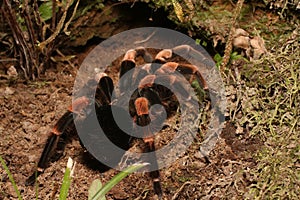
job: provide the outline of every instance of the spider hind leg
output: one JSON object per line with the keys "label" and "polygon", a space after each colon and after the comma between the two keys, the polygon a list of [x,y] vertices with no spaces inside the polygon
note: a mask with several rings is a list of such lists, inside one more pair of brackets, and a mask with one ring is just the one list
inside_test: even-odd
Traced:
{"label": "spider hind leg", "polygon": [[50,132],[44,148],[40,158],[36,169],[32,175],[25,181],[25,185],[33,185],[36,179],[36,177],[43,173],[45,169],[49,164],[49,162],[52,157],[54,153],[57,149],[62,150],[63,150],[64,146],[65,145],[59,145],[58,147],[58,144],[63,144],[59,141],[61,141],[62,137],[67,136],[69,129],[73,127],[74,123],[74,118],[73,120],[74,114],[75,114],[84,108],[89,104],[89,100],[85,97],[81,97],[77,99],[73,102],[73,103],[64,114],[56,123]]}
{"label": "spider hind leg", "polygon": [[[69,109],[58,121],[55,125],[53,129],[51,130],[50,135],[47,140],[36,169],[34,173],[25,181],[25,185],[33,185],[36,180],[37,176],[38,176],[43,173],[45,169],[48,165],[50,160],[53,155],[54,151],[56,150],[60,140],[61,136],[66,134],[65,132],[71,123],[73,123],[73,114]],[[63,150],[64,147],[59,148]]]}

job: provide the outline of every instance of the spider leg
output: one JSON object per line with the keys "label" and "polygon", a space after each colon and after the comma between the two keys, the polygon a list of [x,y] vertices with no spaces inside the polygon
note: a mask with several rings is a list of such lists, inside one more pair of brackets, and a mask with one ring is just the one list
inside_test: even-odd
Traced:
{"label": "spider leg", "polygon": [[[163,73],[160,75],[149,75],[143,78],[140,82],[138,87],[140,91],[144,88],[152,88],[157,91],[158,94],[160,99],[168,99],[169,96],[173,94],[172,91],[174,91],[179,92],[181,97],[186,101],[190,100],[191,98],[189,92],[189,90],[182,80],[181,77],[176,76],[176,74],[169,74]],[[147,99],[152,99],[152,101],[155,97],[148,96]],[[168,88],[164,87],[168,84],[170,88]],[[160,85],[161,82],[164,85]]]}
{"label": "spider leg", "polygon": [[[150,163],[154,168],[158,169],[157,156],[156,158],[155,149],[154,140],[154,136],[149,136],[151,137],[144,138],[143,140],[146,145],[145,152],[154,152],[154,153],[149,155],[149,161],[153,161]],[[162,191],[160,180],[160,174],[159,170],[155,170],[150,172],[150,176],[153,182],[154,193],[155,192],[158,196],[160,200],[163,192]]]}
{"label": "spider leg", "polygon": [[173,53],[171,49],[164,49],[162,50],[156,55],[154,60],[153,63],[157,63],[162,64],[166,63],[168,59],[172,58]]}
{"label": "spider leg", "polygon": [[[129,50],[125,53],[124,57],[121,63],[119,77],[120,78],[126,73],[132,69],[134,69],[136,66],[136,58],[140,56],[144,59],[145,62],[152,62],[152,57],[147,51],[144,47],[137,47],[139,48]],[[120,85],[120,89],[121,91],[125,91],[125,89],[129,87],[132,83],[131,81],[132,79],[127,78],[125,79],[120,79],[119,83]]]}
{"label": "spider leg", "polygon": [[175,72],[176,71],[182,74],[186,77],[187,77],[187,80],[190,81],[192,80],[193,76],[195,76],[198,83],[202,86],[204,90],[208,90],[208,86],[205,80],[202,75],[199,71],[197,67],[197,66],[189,64],[181,64],[174,62],[167,62],[158,69],[155,73],[158,74],[171,74]]}
{"label": "spider leg", "polygon": [[175,51],[177,54],[189,56],[192,52],[193,48],[188,45],[180,45],[170,49],[164,49],[159,52],[156,56],[153,62],[154,63],[164,64],[161,68],[155,67],[155,73],[171,73],[175,71],[175,70],[181,73],[186,76],[188,75],[190,76],[192,75],[196,77],[198,83],[202,86],[204,90],[207,90],[208,88],[207,84],[201,73],[199,71],[197,66],[189,64],[180,64],[173,62],[168,62],[168,60],[172,58]]}
{"label": "spider leg", "polygon": [[71,126],[73,122],[73,114],[77,112],[88,105],[89,102],[87,98],[83,97],[76,99],[66,112],[64,114],[56,123],[50,132],[50,136],[48,138],[40,158],[37,167],[36,171],[26,180],[25,184],[28,185],[32,185],[35,181],[37,176],[38,176],[43,173],[45,169],[48,165],[49,164],[49,160],[53,154],[54,151],[57,147],[58,142],[61,136],[65,134],[67,128]]}
{"label": "spider leg", "polygon": [[135,61],[138,56],[142,56],[145,62],[152,62],[152,56],[148,53],[146,49],[142,47],[139,47],[135,49],[131,49],[126,52],[123,59],[121,63],[120,76],[120,77],[122,76],[128,71],[132,69],[136,66],[136,61]]}
{"label": "spider leg", "polygon": [[136,121],[136,124],[143,127],[149,125],[151,121],[153,123],[143,131],[143,142],[145,143],[145,147],[144,151],[148,153],[148,161],[153,168],[158,170],[151,171],[149,174],[153,182],[153,187],[155,192],[161,200],[162,194],[162,190],[160,182],[160,174],[158,168],[157,157],[156,157],[154,140],[155,140],[154,132],[157,131],[156,128],[161,126],[164,121],[164,117],[160,115],[160,110],[156,110],[155,116],[150,117],[149,109],[151,105],[161,104],[161,102],[158,93],[154,89],[150,87],[144,86],[143,88],[139,88],[139,97],[134,100],[134,105]]}
{"label": "spider leg", "polygon": [[103,105],[107,105],[111,103],[112,99],[111,100],[113,90],[114,88],[113,82],[111,78],[104,73],[101,73],[97,75],[97,79],[98,83],[96,90],[95,97],[96,95],[96,101],[100,102],[99,103],[99,106]]}
{"label": "spider leg", "polygon": [[178,52],[181,56],[183,54],[188,55],[188,53],[190,53],[193,48],[188,45],[180,45],[170,49],[164,49],[162,50],[156,55],[154,61],[153,59],[153,63],[158,63],[163,64],[167,62],[168,62],[168,60],[172,58],[175,51],[178,55]]}

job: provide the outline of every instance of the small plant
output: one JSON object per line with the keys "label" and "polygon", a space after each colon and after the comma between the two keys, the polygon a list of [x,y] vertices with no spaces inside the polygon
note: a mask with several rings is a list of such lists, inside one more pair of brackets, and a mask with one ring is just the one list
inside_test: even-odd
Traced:
{"label": "small plant", "polygon": [[[105,200],[105,194],[108,192],[117,184],[123,179],[130,174],[148,165],[148,163],[141,163],[139,164],[134,164],[123,171],[122,171],[115,176],[107,183],[103,186],[102,185],[101,181],[98,179],[94,180],[91,185],[89,189],[89,193],[88,200]],[[59,200],[66,200],[67,198],[69,189],[71,185],[71,180],[74,172],[75,166],[76,163],[70,158],[69,157],[67,164],[67,165],[61,187],[59,196]],[[22,200],[23,199],[21,195],[17,185],[11,173],[2,157],[0,155],[0,162],[2,166],[6,172],[11,182],[18,197],[18,200]]]}
{"label": "small plant", "polygon": [[[68,27],[74,17],[80,0],[66,0],[61,2],[49,0],[43,1],[43,3],[39,5],[37,0],[30,4],[28,0],[22,1],[17,0],[15,1],[4,0],[1,6],[1,12],[11,30],[13,36],[16,55],[18,58],[18,71],[23,73],[25,79],[29,79],[33,80],[45,71],[49,66],[52,54],[56,49],[59,42],[62,38],[62,33],[64,33],[65,37],[69,35]],[[70,7],[75,3],[74,9]],[[71,12],[71,15],[67,15]],[[56,19],[60,16],[60,19]]]}
{"label": "small plant", "polygon": [[9,178],[9,179],[11,182],[17,195],[19,200],[22,200],[22,197],[19,190],[18,189],[18,188],[10,171],[8,167],[2,157],[1,155],[0,157],[0,161],[2,166],[6,172]]}
{"label": "small plant", "polygon": [[[241,59],[245,61],[249,61],[246,58],[239,54],[237,53],[239,52],[233,52],[230,54],[230,58],[229,63],[232,63],[233,61]],[[217,66],[219,70],[221,65],[222,64],[223,58],[219,53],[218,53],[214,56],[214,61],[216,62],[216,66]]]}
{"label": "small plant", "polygon": [[105,200],[105,194],[106,194],[117,184],[128,175],[148,165],[148,163],[141,163],[139,164],[135,164],[127,168],[123,171],[122,171],[115,176],[107,183],[106,183],[103,187],[101,181],[98,179],[94,180],[91,185],[89,191],[89,195],[88,200]]}

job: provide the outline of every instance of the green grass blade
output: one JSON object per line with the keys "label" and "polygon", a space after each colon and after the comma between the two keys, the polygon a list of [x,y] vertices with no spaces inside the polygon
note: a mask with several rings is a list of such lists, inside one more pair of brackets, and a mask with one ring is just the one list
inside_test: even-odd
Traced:
{"label": "green grass blade", "polygon": [[19,200],[22,200],[22,198],[17,186],[10,171],[5,162],[0,155],[0,160],[1,164],[5,170],[8,175],[9,179],[11,182],[17,195]]}
{"label": "green grass blade", "polygon": [[147,165],[149,164],[147,163],[141,163],[139,164],[135,164],[127,168],[123,171],[122,171],[115,176],[107,183],[97,192],[95,194],[91,199],[92,200],[97,200],[100,198],[102,198],[106,196],[104,195],[108,192],[117,184],[128,175],[138,170]]}
{"label": "green grass blade", "polygon": [[62,184],[60,191],[59,200],[66,200],[67,198],[68,192],[70,187],[73,171],[74,171],[75,163],[73,165],[73,161],[70,157],[68,160],[68,161],[64,176]]}

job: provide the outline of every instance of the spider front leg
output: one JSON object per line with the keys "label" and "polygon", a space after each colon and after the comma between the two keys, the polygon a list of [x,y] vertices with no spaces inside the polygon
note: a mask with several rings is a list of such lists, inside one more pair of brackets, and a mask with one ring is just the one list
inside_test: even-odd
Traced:
{"label": "spider front leg", "polygon": [[[125,53],[124,57],[121,63],[119,77],[120,78],[126,73],[136,67],[136,58],[140,56],[142,57],[145,62],[152,62],[152,57],[147,51],[144,47],[137,47],[139,48],[129,50]],[[119,83],[121,92],[122,91],[126,91],[125,90],[130,87],[131,83],[132,85],[131,79],[120,79],[120,83]]]}
{"label": "spider front leg", "polygon": [[96,102],[99,102],[99,106],[102,105],[107,105],[111,104],[112,99],[112,94],[114,87],[112,79],[104,73],[100,73],[96,75],[96,82],[98,82],[97,86],[95,96]]}
{"label": "spider front leg", "polygon": [[195,77],[198,83],[202,86],[204,90],[208,90],[208,86],[205,80],[202,75],[199,71],[197,67],[197,66],[189,64],[181,64],[174,62],[167,62],[154,72],[158,75],[168,74],[172,74],[176,71],[184,75],[187,79],[187,80],[191,82],[193,78],[194,77]]}
{"label": "spider front leg", "polygon": [[179,53],[182,55],[191,56],[189,55],[196,51],[196,50],[191,47],[192,46],[186,45],[180,45],[170,49],[164,49],[159,52],[155,57],[155,58],[153,62],[154,63],[164,64],[164,65],[160,67],[156,66],[155,71],[156,74],[170,73],[174,73],[176,71],[182,73],[185,77],[189,76],[188,80],[191,81],[193,75],[194,76],[196,77],[198,83],[202,86],[204,90],[208,90],[208,86],[199,69],[197,66],[189,64],[181,64],[174,62],[169,62],[169,60],[173,58],[174,54],[174,52]]}
{"label": "spider front leg", "polygon": [[37,177],[44,172],[45,168],[48,166],[50,158],[57,147],[60,137],[66,134],[66,130],[73,124],[73,114],[77,112],[88,105],[89,104],[89,100],[85,97],[81,97],[81,98],[76,99],[66,112],[64,114],[56,123],[50,132],[49,136],[46,143],[40,158],[35,172],[26,180],[25,185],[33,185]]}

